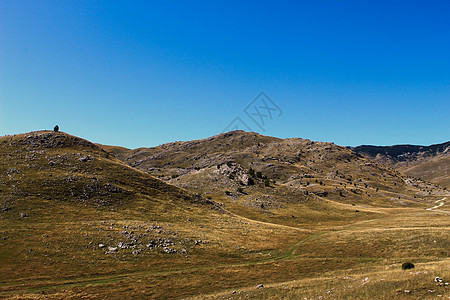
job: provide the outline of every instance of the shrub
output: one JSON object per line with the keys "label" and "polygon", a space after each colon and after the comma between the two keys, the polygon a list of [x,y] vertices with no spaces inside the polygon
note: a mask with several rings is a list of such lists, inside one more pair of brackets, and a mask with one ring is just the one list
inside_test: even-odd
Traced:
{"label": "shrub", "polygon": [[231,168],[232,167],[232,163],[233,162],[229,161],[225,164],[227,164],[227,166]]}
{"label": "shrub", "polygon": [[240,187],[236,190],[240,193],[244,193],[244,192],[243,188]]}
{"label": "shrub", "polygon": [[406,262],[402,264],[402,269],[404,270],[411,269],[415,267],[413,263],[409,262]]}
{"label": "shrub", "polygon": [[57,124],[54,128],[54,132],[58,132],[59,131],[59,127]]}
{"label": "shrub", "polygon": [[267,177],[264,181],[264,185],[267,187],[270,186],[270,181]]}
{"label": "shrub", "polygon": [[175,174],[170,176],[172,177],[170,178],[174,179],[178,177],[180,175]]}
{"label": "shrub", "polygon": [[228,196],[232,195],[231,194],[231,192],[229,191],[225,191],[225,194]]}
{"label": "shrub", "polygon": [[263,177],[261,172],[259,171],[257,172],[256,173],[256,177],[261,178]]}
{"label": "shrub", "polygon": [[255,177],[255,171],[250,167],[249,171],[249,175],[253,177]]}

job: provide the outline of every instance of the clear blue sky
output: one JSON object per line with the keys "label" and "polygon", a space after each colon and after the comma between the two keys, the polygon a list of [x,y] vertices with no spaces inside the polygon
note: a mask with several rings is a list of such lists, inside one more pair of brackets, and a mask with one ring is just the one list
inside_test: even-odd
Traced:
{"label": "clear blue sky", "polygon": [[[97,142],[131,147],[152,146],[171,141],[203,138],[221,133],[237,116],[252,130],[268,135],[283,137],[300,137],[346,145],[373,144],[383,145],[403,143],[426,144],[438,143],[450,140],[450,1],[267,1],[92,1],[73,1],[1,0],[0,5],[0,135],[52,128],[57,123],[63,131]],[[265,92],[282,111],[281,116],[274,111],[271,121],[267,118],[262,131],[243,111],[261,91]]]}

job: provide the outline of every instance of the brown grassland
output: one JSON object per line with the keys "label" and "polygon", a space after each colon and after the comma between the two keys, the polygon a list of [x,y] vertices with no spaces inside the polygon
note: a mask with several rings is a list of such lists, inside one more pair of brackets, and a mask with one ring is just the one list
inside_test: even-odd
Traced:
{"label": "brown grassland", "polygon": [[[273,165],[264,165],[263,149],[257,154],[262,160],[243,155],[237,162],[247,169],[251,160],[271,177],[270,187],[257,180],[255,185],[243,187],[244,193],[237,193],[238,184],[229,179],[216,186],[209,182],[217,164],[227,162],[214,160],[194,170],[185,171],[193,163],[160,154],[164,161],[152,174],[150,162],[142,170],[127,165],[128,150],[115,147],[103,147],[67,134],[44,131],[0,138],[0,297],[7,299],[72,299],[89,298],[130,299],[154,298],[159,299],[371,299],[421,299],[450,297],[450,258],[450,213],[446,191],[433,184],[411,179],[395,171],[376,166],[345,149],[331,149],[332,155],[344,155],[332,165],[304,150],[305,160],[279,164],[281,170],[289,172],[289,176],[281,176]],[[345,173],[342,178],[329,176],[336,166]],[[297,180],[291,176],[305,169],[308,176]],[[415,269],[401,270],[403,262],[414,262]],[[143,149],[148,153],[155,158],[156,150]],[[242,149],[251,148],[255,141],[251,140]],[[436,275],[444,280],[442,284],[434,282]],[[261,137],[268,144],[272,138]],[[333,147],[327,143],[319,147]],[[177,177],[174,172],[185,172]],[[273,155],[281,158],[282,152]]]}

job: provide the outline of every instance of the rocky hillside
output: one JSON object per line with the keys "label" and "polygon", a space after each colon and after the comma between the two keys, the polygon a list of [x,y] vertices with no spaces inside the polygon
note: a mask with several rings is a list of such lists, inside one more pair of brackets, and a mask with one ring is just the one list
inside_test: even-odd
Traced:
{"label": "rocky hillside", "polygon": [[[83,298],[86,294],[77,290],[77,282],[84,287],[96,282],[104,284],[101,298],[113,298],[123,287],[122,283],[115,285],[116,291],[111,291],[109,283],[126,280],[128,285],[133,285],[134,298],[161,298],[170,294],[171,298],[183,296],[183,287],[168,293],[170,282],[164,279],[169,272],[186,269],[207,264],[226,263],[230,264],[257,257],[260,251],[278,248],[298,237],[300,229],[280,228],[275,233],[271,225],[250,223],[228,213],[214,201],[128,166],[94,143],[62,132],[40,131],[10,136],[0,137],[0,283],[0,298],[10,299],[16,297],[23,299],[21,293],[29,293],[31,298],[50,298],[54,299]],[[133,276],[123,275],[130,274],[162,274],[158,279],[146,284],[146,296],[138,289]],[[89,294],[101,293],[95,283]],[[65,289],[72,290],[68,295]]]}
{"label": "rocky hillside", "polygon": [[[60,132],[40,131],[0,138],[0,271],[10,279],[28,276],[52,276],[52,272],[59,271],[62,277],[96,268],[93,260],[104,259],[105,255],[118,256],[125,260],[138,256],[144,258],[156,253],[187,253],[190,245],[194,245],[197,236],[180,232],[189,227],[185,218],[197,218],[201,213],[205,217],[221,210],[214,202],[127,166],[96,145],[86,140]],[[183,222],[179,222],[179,216],[183,216]],[[68,261],[66,257],[77,257]]]}
{"label": "rocky hillside", "polygon": [[[218,292],[225,292],[228,298],[249,287],[258,287],[301,279],[325,282],[317,276],[327,276],[330,282],[356,273],[367,277],[376,272],[394,268],[399,270],[404,259],[428,265],[432,262],[446,264],[439,258],[448,257],[449,245],[447,195],[437,186],[407,176],[364,157],[349,149],[332,144],[299,139],[281,139],[239,131],[232,132],[197,141],[169,143],[155,148],[128,149],[111,146],[100,146],[80,138],[59,132],[41,131],[0,138],[0,299],[79,299],[83,298],[182,299],[197,295],[201,299]],[[432,270],[417,289],[428,291],[433,277],[447,274]],[[399,289],[398,282],[386,285]],[[404,281],[408,284],[413,280],[408,276]],[[395,291],[384,298],[393,298]],[[402,284],[402,289],[411,288]]]}
{"label": "rocky hillside", "polygon": [[[241,131],[233,131],[201,140],[171,143],[152,148],[129,149],[113,147],[106,148],[118,158],[130,166],[151,174],[175,185],[207,195],[220,196],[224,202],[234,206],[238,204],[268,213],[284,213],[280,211],[292,204],[304,204],[326,199],[352,205],[363,204],[390,206],[415,205],[420,202],[421,196],[443,192],[439,187],[422,181],[407,177],[395,170],[384,166],[349,149],[330,143],[313,141],[297,138],[282,139]],[[327,210],[322,207],[317,209],[322,213]]]}
{"label": "rocky hillside", "polygon": [[15,206],[15,197],[40,197],[53,201],[60,201],[76,203],[83,203],[96,206],[112,206],[119,207],[130,205],[141,195],[164,199],[169,198],[173,200],[201,201],[201,199],[186,191],[127,166],[96,145],[86,140],[59,132],[42,131],[12,136],[0,137],[0,189],[3,195],[1,204],[6,210]]}
{"label": "rocky hillside", "polygon": [[407,175],[416,177],[437,183],[450,189],[450,142],[439,144],[429,146],[409,145],[379,146],[370,146],[366,145],[350,148],[358,153],[385,165],[393,167]]}

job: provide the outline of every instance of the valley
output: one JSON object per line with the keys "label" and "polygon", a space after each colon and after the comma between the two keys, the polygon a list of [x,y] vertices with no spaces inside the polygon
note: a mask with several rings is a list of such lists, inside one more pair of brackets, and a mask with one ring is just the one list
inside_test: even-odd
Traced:
{"label": "valley", "polygon": [[[127,149],[121,147],[100,145],[61,132],[41,131],[0,138],[0,297],[11,299],[112,298],[202,299],[291,298],[325,299],[342,298],[429,298],[450,295],[450,252],[450,226],[447,189],[437,183],[406,175],[395,168],[338,145],[301,139],[280,139],[242,131],[235,131],[196,141],[170,143],[152,148]],[[404,262],[414,262],[415,269],[401,270]],[[443,279],[442,284],[433,280],[438,276]]]}

